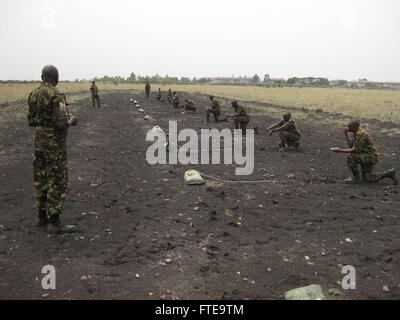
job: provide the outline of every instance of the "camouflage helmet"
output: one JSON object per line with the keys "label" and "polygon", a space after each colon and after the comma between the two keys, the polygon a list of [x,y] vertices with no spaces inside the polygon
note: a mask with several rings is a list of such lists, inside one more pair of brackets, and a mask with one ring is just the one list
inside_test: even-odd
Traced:
{"label": "camouflage helmet", "polygon": [[59,79],[59,75],[58,70],[55,66],[51,65],[47,65],[43,67],[42,72],[42,80],[45,81],[51,82],[51,83],[56,85],[58,83]]}

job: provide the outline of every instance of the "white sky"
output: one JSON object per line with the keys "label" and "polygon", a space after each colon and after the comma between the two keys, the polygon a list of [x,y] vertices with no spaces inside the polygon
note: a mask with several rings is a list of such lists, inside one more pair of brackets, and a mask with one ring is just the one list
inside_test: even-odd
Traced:
{"label": "white sky", "polygon": [[118,75],[126,77],[132,72],[142,75],[167,74],[171,76],[185,77],[258,75],[262,78],[266,72],[273,77],[310,76],[352,80],[363,78],[378,81],[400,81],[400,1],[396,0],[187,0],[68,0],[0,0],[0,80],[26,80],[39,79],[42,66],[51,62],[59,68],[61,80],[70,80],[108,75]]}

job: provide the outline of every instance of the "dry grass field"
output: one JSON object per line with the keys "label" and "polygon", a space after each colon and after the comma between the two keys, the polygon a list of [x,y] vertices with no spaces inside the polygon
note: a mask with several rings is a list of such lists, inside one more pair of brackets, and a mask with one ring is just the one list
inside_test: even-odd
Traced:
{"label": "dry grass field", "polygon": [[[196,92],[235,99],[260,102],[292,107],[307,108],[311,110],[321,110],[334,113],[341,113],[359,118],[374,118],[383,121],[392,121],[400,124],[400,90],[378,90],[335,88],[295,88],[291,87],[269,88],[250,86],[192,85],[161,85],[153,84],[152,89],[154,93],[160,86],[163,91],[170,88],[174,91],[191,93]],[[32,83],[28,84],[0,84],[0,104],[8,103],[28,98],[29,93],[39,84]],[[79,97],[89,96],[89,83],[60,83],[59,87],[62,92],[69,93],[79,93]],[[143,90],[143,84],[118,84],[97,82],[100,91],[133,90]],[[74,102],[74,96],[68,95],[69,101]]]}

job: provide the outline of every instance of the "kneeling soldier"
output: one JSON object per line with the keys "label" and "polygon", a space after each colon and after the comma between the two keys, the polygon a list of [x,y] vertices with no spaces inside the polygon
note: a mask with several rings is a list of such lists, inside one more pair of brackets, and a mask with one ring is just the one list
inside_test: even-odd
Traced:
{"label": "kneeling soldier", "polygon": [[180,99],[179,98],[176,91],[175,93],[174,91],[173,95],[172,102],[174,108],[179,108]]}
{"label": "kneeling soldier", "polygon": [[243,106],[240,105],[237,101],[233,101],[232,103],[232,107],[233,107],[235,111],[235,115],[230,115],[227,117],[233,117],[234,119],[234,123],[235,129],[242,129],[242,133],[246,135],[246,128],[249,122],[250,118],[247,113]]}
{"label": "kneeling soldier", "polygon": [[189,99],[185,99],[184,111],[183,109],[182,113],[186,113],[186,111],[190,110],[194,112],[192,113],[196,113],[196,105],[194,101]]}
{"label": "kneeling soldier", "polygon": [[280,137],[280,141],[278,145],[279,147],[279,151],[284,151],[287,146],[293,146],[297,152],[300,145],[299,141],[301,136],[301,135],[293,119],[291,119],[291,113],[288,112],[284,114],[281,121],[267,128],[267,132],[268,132],[270,136],[275,132],[279,132]]}
{"label": "kneeling soldier", "polygon": [[214,99],[214,96],[211,96],[209,97],[212,103],[212,105],[207,108],[207,118],[206,122],[209,122],[210,120],[210,114],[213,114],[214,116],[214,122],[221,122],[228,121],[226,117],[224,119],[220,120],[219,118],[221,114],[221,109],[220,105],[218,101]]}
{"label": "kneeling soldier", "polygon": [[[386,178],[390,178],[395,184],[399,184],[396,178],[396,173],[395,168],[381,174],[374,171],[374,167],[379,158],[379,153],[374,144],[367,131],[360,127],[360,122],[356,120],[351,120],[348,125],[344,130],[345,139],[349,149],[344,149],[337,147],[330,149],[334,152],[341,152],[346,153],[347,164],[350,170],[353,174],[353,177],[346,179],[345,182],[351,184],[361,183],[360,176],[358,169],[359,164],[361,168],[361,172],[364,182],[370,183],[374,183]],[[349,132],[353,132],[353,139],[351,140],[348,134]]]}

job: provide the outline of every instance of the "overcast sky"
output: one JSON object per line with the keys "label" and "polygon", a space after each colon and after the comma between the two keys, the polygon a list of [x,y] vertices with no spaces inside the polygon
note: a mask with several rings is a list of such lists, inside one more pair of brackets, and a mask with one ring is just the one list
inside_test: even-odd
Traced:
{"label": "overcast sky", "polygon": [[39,79],[42,66],[51,62],[59,68],[61,81],[108,75],[118,75],[126,77],[132,72],[142,75],[152,75],[157,74],[184,77],[260,75],[269,74],[273,77],[310,76],[352,80],[363,78],[378,81],[400,81],[400,1],[396,0],[239,0],[95,0],[0,0],[0,37],[1,43],[0,80],[26,80]]}

